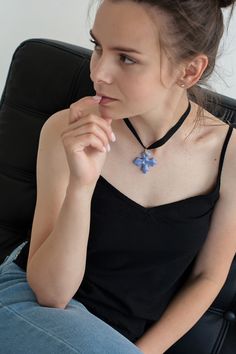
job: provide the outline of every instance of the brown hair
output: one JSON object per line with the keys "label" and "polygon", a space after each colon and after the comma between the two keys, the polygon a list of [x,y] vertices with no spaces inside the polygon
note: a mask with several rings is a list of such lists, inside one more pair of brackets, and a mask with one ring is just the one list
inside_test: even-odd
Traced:
{"label": "brown hair", "polygon": [[[203,85],[208,86],[206,81],[212,73],[214,69],[219,46],[224,30],[223,12],[221,8],[231,6],[231,11],[229,19],[231,18],[236,0],[128,0],[140,4],[147,5],[149,9],[154,8],[167,14],[168,25],[162,33],[161,38],[161,47],[168,52],[172,60],[176,63],[180,63],[186,60],[193,58],[200,53],[205,54],[208,58],[208,65],[197,84],[188,89],[188,94],[199,106],[197,117],[199,120],[203,113],[203,108],[205,101],[209,99],[202,91],[198,85]],[[114,2],[118,2],[123,0],[110,0]]]}

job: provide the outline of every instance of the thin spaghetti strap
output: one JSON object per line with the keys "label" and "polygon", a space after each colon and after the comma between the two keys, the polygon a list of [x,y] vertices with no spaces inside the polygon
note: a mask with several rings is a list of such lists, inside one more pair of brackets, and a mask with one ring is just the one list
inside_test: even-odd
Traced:
{"label": "thin spaghetti strap", "polygon": [[225,139],[222,149],[220,158],[218,174],[218,182],[220,183],[222,169],[225,155],[228,144],[229,141],[233,130],[233,126],[231,125],[229,125],[228,131],[226,136]]}

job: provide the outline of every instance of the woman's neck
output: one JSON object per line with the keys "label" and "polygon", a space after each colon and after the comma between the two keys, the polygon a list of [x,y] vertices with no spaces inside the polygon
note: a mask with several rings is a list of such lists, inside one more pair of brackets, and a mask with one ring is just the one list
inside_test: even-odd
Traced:
{"label": "woman's neck", "polygon": [[[174,126],[186,110],[188,106],[189,101],[186,95],[185,97],[177,101],[169,101],[172,103],[166,104],[164,103],[159,105],[159,107],[155,110],[151,111],[144,115],[130,117],[129,119],[131,123],[135,129],[138,135],[145,146],[149,146],[149,145],[163,137],[172,126]],[[188,120],[188,117],[185,119]]]}

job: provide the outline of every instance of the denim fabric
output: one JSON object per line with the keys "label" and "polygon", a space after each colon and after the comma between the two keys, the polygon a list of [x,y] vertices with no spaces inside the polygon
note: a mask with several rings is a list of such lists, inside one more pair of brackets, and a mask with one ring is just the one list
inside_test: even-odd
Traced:
{"label": "denim fabric", "polygon": [[13,251],[4,261],[0,266],[0,354],[70,354],[74,353],[85,354],[138,354],[142,353],[139,348],[125,337],[102,320],[91,313],[87,309],[83,304],[73,299],[70,301],[65,309],[52,308],[39,305],[34,294],[29,285],[26,278],[26,273],[17,265],[13,261],[16,257],[25,243],[25,241]]}

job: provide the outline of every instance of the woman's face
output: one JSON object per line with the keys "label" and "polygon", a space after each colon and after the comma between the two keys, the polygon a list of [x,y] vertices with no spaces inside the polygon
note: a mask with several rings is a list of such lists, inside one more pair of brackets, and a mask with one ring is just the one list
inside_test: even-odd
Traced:
{"label": "woman's face", "polygon": [[164,17],[159,14],[155,16],[156,24],[148,12],[147,7],[128,0],[115,2],[108,0],[104,0],[97,12],[91,35],[96,42],[90,64],[91,78],[93,82],[95,91],[99,94],[117,99],[109,103],[99,106],[100,112],[103,116],[111,117],[114,119],[148,114],[158,109],[158,105],[168,103],[171,98],[175,85],[177,72],[170,63],[159,46],[158,29]]}

